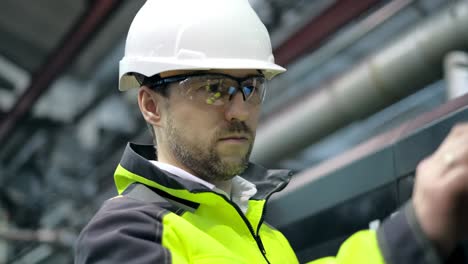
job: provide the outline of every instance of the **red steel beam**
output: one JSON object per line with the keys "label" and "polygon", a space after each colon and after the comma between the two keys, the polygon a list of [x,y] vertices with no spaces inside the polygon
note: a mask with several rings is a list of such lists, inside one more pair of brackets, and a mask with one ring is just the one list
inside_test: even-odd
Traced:
{"label": "red steel beam", "polygon": [[94,1],[89,1],[90,5],[68,32],[57,47],[52,52],[45,61],[45,63],[33,74],[29,86],[16,102],[9,112],[4,115],[0,120],[0,143],[4,142],[13,131],[19,122],[23,120],[29,112],[34,104],[40,97],[50,86],[53,81],[68,68],[79,54],[109,19],[109,18],[118,8],[124,1],[118,0],[96,0]]}
{"label": "red steel beam", "polygon": [[343,26],[382,1],[378,0],[338,0],[319,15],[315,17],[287,40],[274,50],[276,64],[277,63],[284,66],[292,62],[302,55],[317,48],[329,37]]}

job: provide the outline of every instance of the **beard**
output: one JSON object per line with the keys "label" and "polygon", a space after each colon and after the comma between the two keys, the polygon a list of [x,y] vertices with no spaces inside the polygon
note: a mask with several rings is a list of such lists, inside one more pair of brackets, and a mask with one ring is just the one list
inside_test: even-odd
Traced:
{"label": "beard", "polygon": [[[211,183],[218,181],[224,181],[229,180],[245,171],[249,163],[249,159],[253,145],[253,140],[254,136],[250,128],[243,122],[239,121],[235,121],[228,123],[227,127],[220,128],[215,133],[210,142],[205,143],[192,137],[188,132],[174,126],[172,120],[169,116],[166,126],[166,131],[168,146],[175,158],[187,168],[191,169],[196,176]],[[228,133],[242,133],[250,135],[251,141],[250,140],[247,153],[236,162],[223,161],[221,156],[216,149],[219,137]]]}

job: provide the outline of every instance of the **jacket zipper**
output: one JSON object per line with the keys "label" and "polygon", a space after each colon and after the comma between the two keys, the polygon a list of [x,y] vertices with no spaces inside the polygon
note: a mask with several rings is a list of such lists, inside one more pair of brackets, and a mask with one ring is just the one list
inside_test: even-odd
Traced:
{"label": "jacket zipper", "polygon": [[[283,182],[280,184],[275,188],[274,188],[272,192],[268,193],[265,197],[265,201],[266,201],[262,211],[261,217],[257,228],[257,234],[259,234],[261,225],[262,225],[264,220],[264,216],[266,213],[266,207],[267,209],[266,203],[272,194],[283,189],[289,182],[288,180],[287,182]],[[290,173],[290,177],[292,174],[293,173]]]}
{"label": "jacket zipper", "polygon": [[[259,234],[261,225],[262,225],[264,220],[264,216],[266,213],[266,207],[267,209],[266,203],[272,194],[283,189],[289,182],[288,180],[287,182],[283,182],[280,184],[269,193],[265,196],[265,204],[262,210],[261,218],[257,227],[257,234]],[[259,237],[258,236],[260,244],[264,251],[263,245]],[[289,176],[293,175],[292,174],[290,171]],[[266,254],[266,253],[267,252],[263,253]]]}
{"label": "jacket zipper", "polygon": [[[268,259],[266,255],[266,251],[259,235],[255,234],[255,233],[252,226],[244,214],[240,209],[238,206],[225,196],[221,194],[215,193],[219,195],[235,208],[235,209],[242,219],[248,228],[257,245],[265,260],[268,264],[271,264]],[[262,213],[261,219],[259,223],[259,225],[261,224],[263,216],[263,214]]]}
{"label": "jacket zipper", "polygon": [[221,196],[222,197],[230,204],[235,208],[237,212],[241,217],[248,228],[262,254],[264,258],[268,264],[271,264],[268,259],[266,255],[266,251],[259,235],[260,228],[263,222],[265,213],[266,213],[266,202],[271,195],[277,191],[281,190],[287,185],[289,181],[287,182],[283,182],[280,184],[269,193],[266,195],[265,200],[265,204],[263,208],[259,223],[257,228],[257,232],[255,233],[252,226],[244,214],[240,209],[237,204],[234,203],[229,199],[225,196],[217,193],[216,194]]}

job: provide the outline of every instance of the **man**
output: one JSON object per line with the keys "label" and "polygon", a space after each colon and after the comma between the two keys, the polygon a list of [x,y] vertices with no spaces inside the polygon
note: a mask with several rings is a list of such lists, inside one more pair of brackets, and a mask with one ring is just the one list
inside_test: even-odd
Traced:
{"label": "man", "polygon": [[[120,64],[120,90],[139,87],[138,99],[139,107],[155,138],[156,147],[129,144],[115,173],[115,182],[120,195],[107,201],[82,232],[77,242],[76,263],[298,263],[297,259],[286,238],[278,231],[263,221],[265,205],[271,194],[285,188],[290,176],[290,172],[267,170],[249,162],[262,102],[266,91],[266,81],[285,70],[274,63],[268,33],[246,0],[154,0],[146,2],[133,21],[127,37],[125,56]],[[387,220],[377,232],[366,230],[356,233],[343,244],[337,256],[317,260],[312,263],[444,263],[452,253],[458,241],[468,236],[467,210],[461,210],[468,194],[468,126],[464,124],[456,127],[437,151],[418,166],[413,200],[397,216]]]}

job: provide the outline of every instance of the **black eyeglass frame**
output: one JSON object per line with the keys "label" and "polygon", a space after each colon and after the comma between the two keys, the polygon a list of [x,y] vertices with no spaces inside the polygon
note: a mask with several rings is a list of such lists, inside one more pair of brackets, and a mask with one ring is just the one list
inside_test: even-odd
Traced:
{"label": "black eyeglass frame", "polygon": [[[141,86],[147,86],[153,90],[160,88],[166,88],[170,84],[183,81],[190,77],[205,76],[209,75],[212,76],[218,76],[234,80],[238,83],[238,87],[241,87],[241,84],[247,80],[252,78],[256,78],[261,77],[263,82],[266,82],[266,78],[262,73],[258,74],[254,74],[239,78],[240,77],[235,77],[230,75],[221,73],[201,72],[196,73],[179,75],[162,78],[158,75],[156,75],[149,77],[137,78],[137,80]],[[242,88],[236,88],[236,92],[240,90],[243,96],[243,100],[246,101],[246,97],[245,92]],[[266,91],[263,91],[261,101],[262,103],[265,96]],[[236,93],[232,93],[230,100],[232,97]]]}

